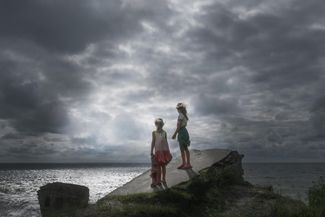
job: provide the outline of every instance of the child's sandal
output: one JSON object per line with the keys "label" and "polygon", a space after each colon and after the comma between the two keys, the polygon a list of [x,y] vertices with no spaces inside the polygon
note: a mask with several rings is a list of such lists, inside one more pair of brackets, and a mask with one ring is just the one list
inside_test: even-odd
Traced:
{"label": "child's sandal", "polygon": [[179,166],[178,165],[177,169],[183,169],[185,165],[183,164]]}
{"label": "child's sandal", "polygon": [[187,169],[191,169],[193,167],[189,164],[186,165],[182,168]]}

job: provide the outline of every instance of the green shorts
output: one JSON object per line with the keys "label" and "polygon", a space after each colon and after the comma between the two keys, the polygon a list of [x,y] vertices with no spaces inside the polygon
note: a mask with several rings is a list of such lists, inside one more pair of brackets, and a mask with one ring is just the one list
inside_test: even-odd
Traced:
{"label": "green shorts", "polygon": [[178,139],[177,137],[179,144],[179,146],[181,151],[188,150],[188,146],[190,146],[190,139],[189,134],[186,128],[184,127],[183,127],[179,130],[178,135]]}

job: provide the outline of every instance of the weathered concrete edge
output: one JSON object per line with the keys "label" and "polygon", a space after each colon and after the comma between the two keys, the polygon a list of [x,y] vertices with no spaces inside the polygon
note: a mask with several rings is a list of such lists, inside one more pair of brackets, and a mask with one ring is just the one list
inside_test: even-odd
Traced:
{"label": "weathered concrete edge", "polygon": [[[239,153],[238,151],[231,150],[229,149],[230,152],[223,158],[217,162],[216,162],[211,165],[201,169],[201,170],[197,171],[200,173],[196,176],[199,176],[201,171],[202,173],[205,170],[218,166],[222,166],[223,167],[227,165],[224,164],[222,164],[226,162],[228,158],[230,158],[233,154],[237,154],[237,155],[241,156],[241,159],[245,156],[244,155]],[[177,185],[181,185],[189,181],[189,180],[181,182]],[[204,151],[209,150],[215,150],[212,148],[210,149],[204,149]],[[202,150],[195,149],[191,149],[194,151],[200,151]],[[239,162],[242,163],[241,161]]]}
{"label": "weathered concrete edge", "polygon": [[[211,165],[201,169],[198,171],[199,173],[204,170],[217,165],[223,162],[233,154],[236,153],[239,155],[244,156],[244,155],[238,153],[238,151],[236,151],[229,149],[223,149],[225,150],[229,150],[229,153],[223,158],[217,162],[216,162]],[[114,193],[124,186],[128,184],[139,177],[146,173],[150,171],[150,169],[147,170],[135,177],[129,181],[123,184],[122,186],[118,187],[104,196],[105,197],[109,195],[114,195]],[[198,149],[191,149],[190,151],[194,152],[197,151],[205,151],[214,150],[217,148],[210,148],[208,149],[202,149],[204,150]],[[125,195],[130,195],[135,193],[128,193]],[[186,181],[178,183],[181,184],[186,182],[188,181]],[[101,198],[97,200],[97,201],[101,199]]]}
{"label": "weathered concrete edge", "polygon": [[[118,187],[104,196],[105,197],[108,195],[113,195],[114,193],[115,192],[119,189],[123,187],[123,186],[128,184],[134,180],[135,179],[136,179],[149,171],[151,170],[149,169],[147,170],[135,177],[129,181],[125,183],[119,187]],[[99,200],[102,198],[98,199]]]}

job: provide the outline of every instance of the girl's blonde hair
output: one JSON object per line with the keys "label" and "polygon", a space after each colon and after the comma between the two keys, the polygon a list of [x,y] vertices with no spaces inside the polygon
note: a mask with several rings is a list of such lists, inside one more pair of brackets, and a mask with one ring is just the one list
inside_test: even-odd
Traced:
{"label": "girl's blonde hair", "polygon": [[157,118],[155,121],[155,125],[158,126],[156,125],[161,124],[162,128],[164,126],[164,122],[162,118]]}
{"label": "girl's blonde hair", "polygon": [[176,107],[185,117],[188,121],[189,119],[187,115],[187,111],[186,106],[184,103],[178,103]]}

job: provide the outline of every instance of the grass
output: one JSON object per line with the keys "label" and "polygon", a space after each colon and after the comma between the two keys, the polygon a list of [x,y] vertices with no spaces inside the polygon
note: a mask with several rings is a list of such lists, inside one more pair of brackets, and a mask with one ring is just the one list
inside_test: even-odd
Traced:
{"label": "grass", "polygon": [[[187,217],[202,216],[203,213],[209,213],[209,207],[215,211],[221,211],[224,207],[225,202],[224,199],[224,195],[227,188],[223,186],[223,191],[218,187],[219,183],[212,180],[207,177],[208,172],[205,173],[192,179],[191,181],[183,183],[167,190],[159,192],[147,193],[143,193],[119,196],[117,195],[109,195],[100,200],[96,204],[97,207],[96,212],[98,217],[105,216],[109,213],[109,216],[127,217],[131,216],[144,217],[152,216],[159,217]],[[224,176],[220,175],[218,180],[223,180]]]}
{"label": "grass", "polygon": [[302,203],[293,203],[295,204],[290,203],[290,199],[285,201],[281,200],[277,201],[276,205],[275,206],[275,216],[278,217],[325,217],[325,179],[321,176],[318,181],[314,182],[313,186],[309,189],[308,196],[308,206],[306,206]]}
{"label": "grass", "polygon": [[324,177],[320,177],[320,179],[316,182],[315,182],[313,186],[309,189],[308,196],[309,203],[308,203],[311,216],[314,217],[325,217],[325,181]]}
{"label": "grass", "polygon": [[283,198],[278,198],[276,201],[274,209],[274,216],[279,217],[310,217],[308,207],[302,202],[295,201],[294,203],[292,200],[285,199]]}

